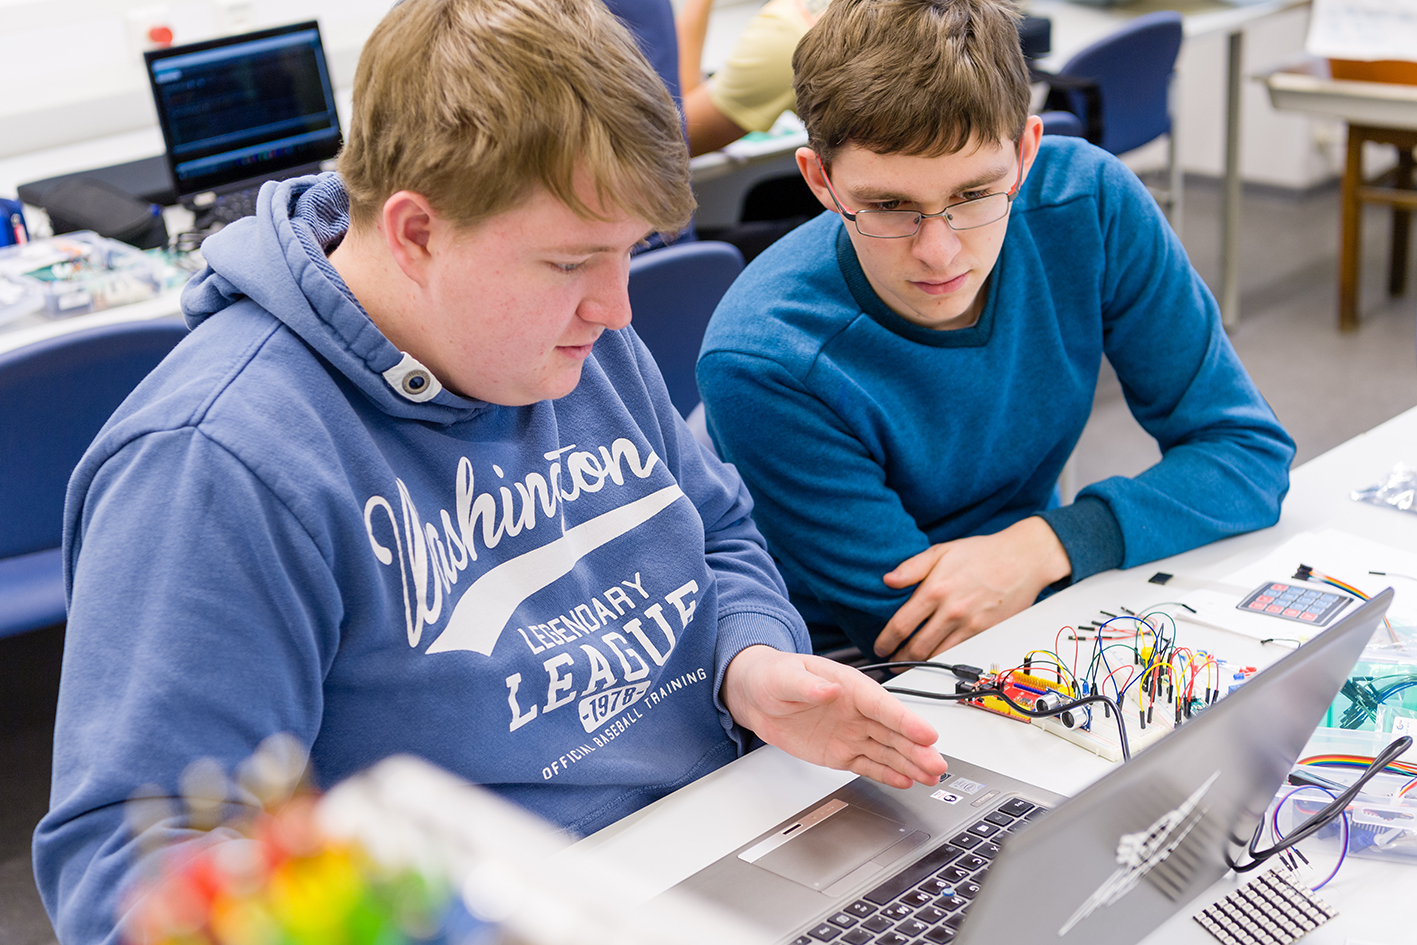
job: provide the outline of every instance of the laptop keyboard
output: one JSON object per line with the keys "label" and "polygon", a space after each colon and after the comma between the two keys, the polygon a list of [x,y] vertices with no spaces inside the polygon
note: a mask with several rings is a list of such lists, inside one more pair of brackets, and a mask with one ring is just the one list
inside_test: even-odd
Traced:
{"label": "laptop keyboard", "polygon": [[1005,835],[1018,830],[1047,809],[1018,798],[1012,798],[881,885],[795,939],[791,945],[822,945],[945,945],[953,940]]}
{"label": "laptop keyboard", "polygon": [[228,224],[242,218],[255,215],[257,198],[260,190],[259,186],[220,195],[212,204],[200,211],[197,225],[202,228],[216,224]]}

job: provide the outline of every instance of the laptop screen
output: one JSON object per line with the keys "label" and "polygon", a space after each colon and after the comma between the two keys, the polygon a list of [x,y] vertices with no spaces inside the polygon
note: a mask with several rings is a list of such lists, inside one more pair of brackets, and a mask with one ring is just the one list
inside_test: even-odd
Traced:
{"label": "laptop screen", "polygon": [[290,170],[334,157],[342,142],[333,89],[316,21],[145,53],[145,60],[164,137],[175,190],[180,199],[240,182],[287,176]]}

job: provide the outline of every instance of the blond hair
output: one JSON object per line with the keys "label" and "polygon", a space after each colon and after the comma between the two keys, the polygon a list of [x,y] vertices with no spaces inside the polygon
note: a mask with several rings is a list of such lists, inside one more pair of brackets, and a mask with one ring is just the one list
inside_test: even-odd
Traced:
{"label": "blond hair", "polygon": [[933,156],[957,152],[973,141],[1017,139],[1026,125],[1030,102],[1029,74],[1018,42],[1018,11],[1004,0],[835,0],[801,40],[792,58],[798,114],[808,130],[810,145],[828,165],[835,152],[849,142],[873,152]]}
{"label": "blond hair", "polygon": [[[469,226],[514,206],[539,184],[585,219],[607,219],[617,208],[667,234],[683,228],[693,211],[686,150],[674,101],[624,28],[599,0],[406,0],[384,18],[363,48],[355,77],[353,120],[337,165],[349,192],[354,225],[372,226],[388,197],[402,189],[418,193],[456,225]],[[576,180],[589,180],[598,207],[594,208],[578,195]]]}

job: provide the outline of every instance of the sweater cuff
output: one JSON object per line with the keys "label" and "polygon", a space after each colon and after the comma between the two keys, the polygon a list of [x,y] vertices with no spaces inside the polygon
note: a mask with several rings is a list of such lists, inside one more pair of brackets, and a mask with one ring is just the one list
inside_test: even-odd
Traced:
{"label": "sweater cuff", "polygon": [[1047,510],[1037,513],[1053,529],[1069,558],[1072,569],[1070,576],[1057,584],[1054,589],[1064,587],[1102,571],[1120,567],[1124,561],[1125,549],[1123,534],[1119,522],[1106,502],[1096,496],[1081,496],[1070,505]]}
{"label": "sweater cuff", "polygon": [[800,648],[789,627],[774,615],[758,612],[741,612],[720,618],[715,653],[714,701],[726,734],[735,742],[740,756],[750,748],[750,733],[739,727],[721,698],[721,689],[728,665],[740,652],[750,646],[762,644],[787,653],[799,652]]}

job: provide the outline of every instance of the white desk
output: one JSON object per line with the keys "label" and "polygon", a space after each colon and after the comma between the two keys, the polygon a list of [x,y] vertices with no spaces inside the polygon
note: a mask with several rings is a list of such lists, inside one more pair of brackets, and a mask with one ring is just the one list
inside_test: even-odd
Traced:
{"label": "white desk", "polygon": [[1417,86],[1363,81],[1336,80],[1327,76],[1326,64],[1307,61],[1299,65],[1271,72],[1263,77],[1275,109],[1298,111],[1352,123],[1417,130]]}
{"label": "white desk", "polygon": [[[1232,555],[1254,560],[1301,532],[1330,527],[1400,548],[1417,548],[1417,515],[1351,501],[1348,492],[1376,481],[1398,461],[1417,462],[1417,412],[1417,407],[1296,469],[1280,523],[1271,529],[1238,537],[1132,570],[1107,572],[1088,579],[948,652],[951,660],[987,666],[996,660],[1010,666],[1025,649],[1051,647],[1058,627],[1094,617],[1099,607],[1115,612],[1120,604],[1136,610],[1172,597],[1166,589],[1146,583],[1156,570],[1204,581],[1223,580]],[[773,748],[761,749],[581,842],[667,888],[745,843],[849,780],[850,775],[802,763]],[[1062,793],[1074,793],[1111,768],[1102,759],[1033,727],[977,710],[916,699],[907,701],[938,728],[942,751]],[[1417,941],[1407,911],[1417,884],[1417,865],[1350,857],[1340,875],[1319,893],[1340,910],[1340,916],[1304,939],[1305,945],[1342,945],[1345,941],[1390,945]],[[1265,665],[1283,654],[1241,635],[1185,624],[1180,628],[1185,645],[1206,646],[1230,660]],[[1146,939],[1149,944],[1215,945],[1188,916],[1236,887],[1233,877],[1222,881]],[[925,688],[953,684],[948,676],[912,671],[900,683]]]}

